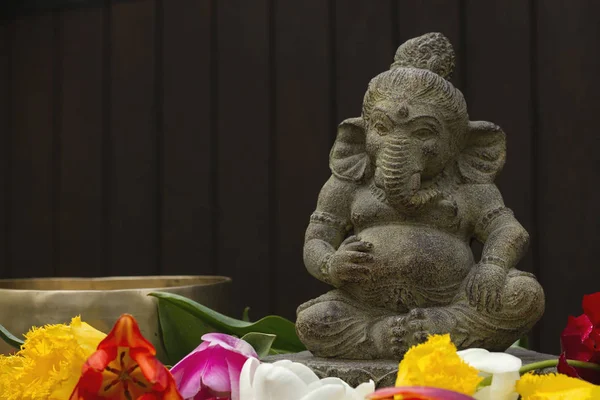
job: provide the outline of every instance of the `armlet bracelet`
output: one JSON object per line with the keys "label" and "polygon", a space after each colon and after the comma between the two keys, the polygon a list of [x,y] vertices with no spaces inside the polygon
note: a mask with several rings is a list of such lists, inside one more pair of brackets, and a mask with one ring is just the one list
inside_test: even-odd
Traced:
{"label": "armlet bracelet", "polygon": [[348,222],[341,218],[337,216],[327,212],[315,211],[310,218],[310,222],[319,223],[334,227],[346,231],[351,227]]}
{"label": "armlet bracelet", "polygon": [[513,216],[513,211],[506,207],[501,207],[499,208],[493,209],[487,212],[479,221],[476,225],[476,231],[481,232],[485,232],[494,220],[501,216],[508,215]]}
{"label": "armlet bracelet", "polygon": [[480,263],[483,264],[490,264],[498,266],[504,268],[506,265],[506,261],[503,259],[499,257],[495,256],[485,256],[481,258]]}

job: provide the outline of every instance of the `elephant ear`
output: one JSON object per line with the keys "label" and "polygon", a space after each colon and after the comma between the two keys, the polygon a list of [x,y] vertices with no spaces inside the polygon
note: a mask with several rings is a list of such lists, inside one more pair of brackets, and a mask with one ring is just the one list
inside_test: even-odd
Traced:
{"label": "elephant ear", "polygon": [[361,181],[372,173],[372,169],[370,160],[366,152],[366,142],[365,123],[362,118],[352,118],[344,121],[339,125],[337,137],[330,154],[329,163],[333,175],[343,180],[357,182]]}
{"label": "elephant ear", "polygon": [[504,166],[506,155],[506,139],[505,134],[500,127],[490,122],[482,121],[469,121],[467,143],[458,160],[458,164],[461,175],[466,183],[492,183]]}

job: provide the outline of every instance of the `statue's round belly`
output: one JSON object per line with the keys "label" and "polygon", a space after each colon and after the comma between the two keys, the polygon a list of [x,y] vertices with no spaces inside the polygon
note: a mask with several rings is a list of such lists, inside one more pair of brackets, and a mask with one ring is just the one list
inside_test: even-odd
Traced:
{"label": "statue's round belly", "polygon": [[450,302],[473,265],[473,254],[468,244],[456,236],[426,226],[410,225],[385,225],[366,229],[357,234],[360,239],[374,244],[372,253],[375,259],[372,269],[370,282],[357,285],[351,285],[348,290],[367,303],[400,311],[414,308],[446,304]]}

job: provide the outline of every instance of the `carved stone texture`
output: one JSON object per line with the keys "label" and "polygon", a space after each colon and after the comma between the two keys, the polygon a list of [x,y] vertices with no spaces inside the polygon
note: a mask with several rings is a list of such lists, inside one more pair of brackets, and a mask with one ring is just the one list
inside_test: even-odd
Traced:
{"label": "carved stone texture", "polygon": [[[304,364],[313,370],[320,378],[331,377],[337,377],[345,381],[350,385],[354,387],[369,380],[373,380],[378,388],[394,386],[398,369],[398,362],[393,360],[339,360],[314,357],[310,352],[306,351],[295,354],[286,354],[266,357],[262,361],[269,362],[273,362],[284,359]],[[553,359],[557,359],[557,356],[545,354],[519,348],[509,348],[506,352],[520,358],[524,365],[540,361]],[[547,373],[556,372],[556,368],[549,368],[536,371],[538,373]]]}
{"label": "carved stone texture", "polygon": [[[494,180],[505,162],[506,148],[505,135],[501,128],[490,122],[469,120],[465,98],[447,79],[452,73],[455,58],[451,44],[441,33],[431,33],[407,41],[398,50],[391,68],[372,79],[365,94],[361,116],[343,121],[330,155],[331,176],[322,189],[305,237],[304,261],[309,273],[336,288],[300,306],[297,315],[297,332],[309,350],[319,357],[355,359],[400,359],[409,347],[425,340],[429,334],[449,333],[458,348],[479,347],[497,351],[504,351],[539,320],[544,310],[544,293],[534,276],[516,269],[517,264],[528,248],[529,235],[505,205]],[[469,245],[473,239],[484,244],[482,259],[476,261]]]}

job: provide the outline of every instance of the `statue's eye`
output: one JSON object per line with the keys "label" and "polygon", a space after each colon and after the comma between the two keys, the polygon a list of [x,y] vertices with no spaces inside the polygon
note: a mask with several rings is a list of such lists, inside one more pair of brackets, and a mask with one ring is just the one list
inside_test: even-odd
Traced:
{"label": "statue's eye", "polygon": [[414,132],[413,132],[412,136],[420,140],[425,141],[436,137],[436,133],[429,129],[420,129]]}
{"label": "statue's eye", "polygon": [[384,135],[388,133],[389,131],[388,127],[384,124],[381,122],[376,122],[374,126],[375,130],[381,135]]}

